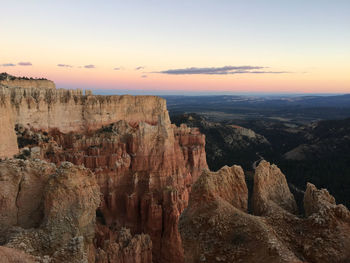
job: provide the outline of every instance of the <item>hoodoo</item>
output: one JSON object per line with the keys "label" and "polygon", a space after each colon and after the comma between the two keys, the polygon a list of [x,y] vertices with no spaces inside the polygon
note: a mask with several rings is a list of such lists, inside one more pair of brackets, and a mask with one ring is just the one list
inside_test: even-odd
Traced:
{"label": "hoodoo", "polygon": [[[94,258],[96,262],[183,262],[183,251],[177,226],[180,215],[187,205],[192,184],[199,176],[202,170],[207,168],[205,153],[205,137],[196,129],[185,126],[177,127],[171,124],[164,99],[153,96],[97,96],[77,90],[60,90],[49,87],[14,87],[3,82],[0,92],[4,102],[1,111],[10,113],[1,128],[9,134],[1,138],[1,142],[8,143],[1,150],[1,157],[12,157],[14,153],[20,152],[18,156],[27,160],[26,166],[32,167],[38,159],[60,166],[67,165],[67,161],[79,167],[84,166],[94,173],[101,198],[96,211],[97,218],[83,214],[74,213],[80,223],[83,219],[84,225],[95,224],[94,236],[90,231],[88,235],[92,242],[81,248],[88,259]],[[56,181],[48,180],[51,169],[39,176],[37,170],[30,170],[26,173],[29,177],[41,182],[43,188],[50,186],[55,188]],[[71,207],[83,205],[80,194],[71,192],[72,203],[57,200],[57,205]],[[19,219],[25,223],[22,228],[29,226],[41,227],[47,220],[46,216],[38,217],[35,223],[26,222],[26,217]],[[48,201],[33,190],[33,197],[27,196],[28,200],[35,197],[39,204],[44,202],[45,207],[56,206],[56,202]],[[18,201],[15,197],[6,202],[16,211]],[[17,189],[22,183],[19,177],[12,188]],[[51,246],[49,256],[55,258],[55,248]],[[38,255],[42,248],[34,248],[31,254]],[[7,172],[12,163],[2,163]],[[17,223],[6,224],[7,230]],[[77,232],[70,227],[68,232]],[[57,192],[58,197],[65,198]]]}

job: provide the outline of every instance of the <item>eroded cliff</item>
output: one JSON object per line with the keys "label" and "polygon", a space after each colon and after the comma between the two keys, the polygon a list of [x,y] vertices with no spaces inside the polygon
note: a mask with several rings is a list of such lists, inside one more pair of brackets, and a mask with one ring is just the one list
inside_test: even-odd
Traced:
{"label": "eroded cliff", "polygon": [[[304,199],[305,217],[294,215],[295,209],[295,203],[294,198],[290,193],[284,176],[276,166],[263,161],[257,167],[254,178],[254,212],[263,216],[256,216],[249,214],[242,208],[241,203],[232,200],[247,200],[247,192],[242,190],[245,183],[241,176],[236,175],[240,173],[241,167],[221,170],[217,173],[203,173],[194,185],[190,198],[189,205],[181,216],[179,227],[185,252],[185,262],[253,262],[282,262],[295,263],[299,262],[336,263],[348,262],[350,258],[348,248],[350,244],[350,212],[342,205],[336,205],[333,197],[325,190],[318,190],[315,186],[308,184]],[[234,191],[227,191],[230,189],[237,189]]]}
{"label": "eroded cliff", "polygon": [[[192,185],[203,169],[207,168],[205,157],[205,138],[197,129],[189,128],[184,125],[179,127],[162,123],[155,125],[141,122],[136,125],[131,125],[124,121],[120,121],[91,133],[79,134],[64,134],[57,131],[51,134],[49,142],[39,143],[41,151],[40,156],[57,164],[66,161],[89,168],[96,174],[103,198],[99,211],[99,218],[105,227],[111,229],[115,232],[124,227],[130,228],[132,234],[147,234],[152,238],[153,262],[183,262],[183,254],[181,241],[177,226],[180,215],[187,204]],[[104,239],[109,238],[110,234],[99,236],[98,248],[103,249]]]}
{"label": "eroded cliff", "polygon": [[10,157],[18,152],[17,140],[16,135],[14,131],[15,121],[15,117],[13,109],[11,105],[10,97],[6,95],[5,89],[0,87],[0,129],[1,127],[0,134],[0,159],[6,157]]}
{"label": "eroded cliff", "polygon": [[18,157],[30,160],[42,159],[58,165],[64,164],[68,161],[76,165],[82,165],[94,172],[101,194],[101,203],[97,210],[97,221],[94,240],[95,256],[97,262],[183,262],[183,251],[177,225],[181,213],[187,205],[192,184],[199,176],[202,170],[207,168],[205,153],[205,137],[196,128],[189,128],[185,125],[178,127],[170,123],[165,100],[154,96],[103,96],[83,95],[81,91],[73,91],[49,89],[15,88],[3,88],[3,95],[10,100],[8,107],[13,110],[17,136],[21,152]]}
{"label": "eroded cliff", "polygon": [[[48,131],[56,129],[64,133],[73,132],[84,132],[88,130],[95,130],[100,128],[104,125],[123,120],[129,123],[137,124],[142,121],[151,124],[163,123],[170,126],[170,123],[165,100],[155,96],[95,96],[88,92],[83,93],[81,90],[68,90],[56,89],[51,87],[43,88],[41,84],[36,87],[21,87],[6,86],[4,81],[0,88],[1,108],[2,113],[0,117],[2,130],[8,133],[0,136],[0,145],[7,144],[0,148],[0,157],[11,157],[14,152],[14,146],[16,143],[14,130],[14,124],[19,124],[35,130]],[[20,80],[24,82],[27,80]]]}

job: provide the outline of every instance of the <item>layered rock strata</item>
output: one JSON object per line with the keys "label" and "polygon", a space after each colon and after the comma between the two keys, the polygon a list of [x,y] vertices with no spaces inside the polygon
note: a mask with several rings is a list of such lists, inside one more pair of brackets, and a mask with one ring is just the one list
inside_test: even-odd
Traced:
{"label": "layered rock strata", "polygon": [[40,78],[42,79],[37,79],[21,77],[17,77],[10,75],[6,73],[0,73],[0,87],[2,86],[10,88],[24,88],[28,89],[32,88],[43,89],[55,89],[55,85],[54,82],[46,79]]}
{"label": "layered rock strata", "polygon": [[178,219],[187,204],[191,186],[201,173],[202,169],[207,168],[205,157],[205,138],[197,129],[189,128],[183,125],[179,128],[173,125],[165,125],[161,123],[156,125],[141,122],[136,125],[131,125],[123,120],[92,133],[81,134],[73,134],[53,133],[50,142],[41,144],[41,156],[57,164],[66,161],[89,168],[96,174],[103,198],[99,212],[100,218],[108,228],[117,230],[126,227],[130,229],[132,234],[149,234],[152,240],[154,262],[182,262],[183,254],[180,236],[177,229]]}
{"label": "layered rock strata", "polygon": [[11,105],[10,97],[3,95],[1,91],[1,86],[0,88],[0,159],[6,157],[10,157],[18,152],[18,148],[16,135],[14,131],[15,123],[15,119],[13,109]]}
{"label": "layered rock strata", "polygon": [[205,138],[196,128],[189,128],[185,125],[178,127],[170,123],[165,100],[154,96],[95,96],[88,94],[83,95],[81,91],[72,91],[49,89],[17,88],[2,88],[3,97],[10,98],[7,106],[12,110],[21,152],[18,157],[31,160],[40,159],[52,162],[59,166],[67,161],[77,165],[82,165],[94,172],[101,194],[101,204],[96,213],[98,221],[96,225],[94,242],[96,262],[109,262],[129,262],[183,262],[183,251],[177,225],[180,215],[187,205],[192,184],[199,176],[202,170],[207,168],[205,153]]}
{"label": "layered rock strata", "polygon": [[13,153],[13,147],[16,143],[14,131],[14,124],[19,124],[25,127],[43,131],[51,131],[57,129],[63,133],[74,132],[84,132],[88,130],[95,130],[100,128],[105,125],[121,120],[125,120],[126,122],[136,124],[142,121],[151,124],[163,123],[170,126],[170,122],[166,106],[165,100],[154,96],[104,96],[84,95],[82,90],[65,90],[49,88],[45,89],[41,88],[14,88],[3,86],[0,89],[1,112],[2,112],[0,119],[2,125],[1,129],[6,130],[8,134],[0,137],[0,145],[7,142],[8,146],[0,148],[0,156],[12,157]]}
{"label": "layered rock strata", "polygon": [[[278,168],[263,161],[256,169],[254,189],[255,199],[255,208],[262,204],[262,216],[256,216],[248,214],[245,209],[242,209],[241,202],[231,200],[247,199],[247,193],[239,190],[244,182],[241,177],[237,177],[237,172],[240,168],[233,169],[228,173],[221,170],[217,173],[203,173],[193,187],[190,197],[189,205],[181,216],[179,227],[185,253],[185,262],[283,262],[294,263],[298,262],[339,263],[350,261],[350,253],[348,249],[350,243],[350,213],[343,205],[336,205],[333,197],[325,190],[318,190],[315,186],[308,184],[304,199],[306,217],[298,217],[290,212],[294,212],[294,204],[293,197],[289,195],[289,191],[283,175]],[[228,188],[237,190],[232,192],[227,192]],[[261,181],[260,176],[264,176],[265,180]],[[220,180],[216,180],[219,174]],[[230,178],[236,178],[233,182]]]}

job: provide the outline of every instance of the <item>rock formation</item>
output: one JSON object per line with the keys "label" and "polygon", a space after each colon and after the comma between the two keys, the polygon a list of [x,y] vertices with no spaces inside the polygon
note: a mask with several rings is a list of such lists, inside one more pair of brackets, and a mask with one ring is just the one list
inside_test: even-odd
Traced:
{"label": "rock formation", "polygon": [[1,188],[1,210],[1,244],[11,248],[20,249],[36,257],[39,261],[47,259],[51,262],[85,262],[94,257],[94,248],[92,244],[94,234],[96,210],[100,202],[99,187],[96,182],[94,175],[86,168],[74,166],[69,163],[63,163],[57,170],[54,164],[50,164],[40,160],[33,161],[9,160],[0,163]]}
{"label": "rock formation", "polygon": [[0,231],[6,230],[10,227],[15,226],[26,228],[38,227],[43,217],[43,195],[44,189],[51,174],[55,173],[56,166],[40,160],[33,161],[13,160],[9,160],[0,162],[0,204]]}
{"label": "rock formation", "polygon": [[252,203],[253,213],[256,215],[262,215],[270,213],[275,213],[275,209],[281,208],[291,213],[297,213],[297,206],[294,197],[291,193],[287,184],[286,178],[280,170],[276,165],[271,165],[267,162],[263,160],[258,166],[255,171],[253,192],[252,199]]}
{"label": "rock formation", "polygon": [[141,121],[138,125],[131,125],[124,121],[119,121],[92,133],[87,133],[82,136],[78,134],[53,133],[51,141],[40,145],[45,158],[57,164],[66,161],[89,168],[95,173],[103,195],[103,201],[99,210],[101,218],[106,226],[117,229],[124,227],[129,228],[133,234],[149,234],[152,240],[154,262],[181,262],[183,255],[180,236],[177,229],[177,225],[180,214],[187,205],[189,193],[193,182],[197,179],[202,169],[206,167],[204,146],[205,138],[196,129],[188,128],[184,125],[179,127],[162,123],[152,125]]}
{"label": "rock formation", "polygon": [[[67,161],[77,165],[82,165],[94,172],[103,199],[97,213],[96,235],[94,243],[97,261],[118,260],[124,262],[183,262],[183,251],[177,225],[181,213],[187,205],[192,184],[199,176],[202,170],[207,168],[205,153],[205,137],[196,128],[189,128],[185,125],[177,127],[170,122],[164,99],[152,96],[103,96],[83,95],[81,91],[72,91],[49,89],[15,88],[3,88],[3,97],[10,97],[10,107],[13,111],[21,154],[17,156],[28,160],[41,159],[60,165]],[[130,232],[124,231],[126,227]]]}
{"label": "rock formation", "polygon": [[18,152],[17,139],[14,130],[15,121],[14,114],[10,101],[10,97],[4,95],[4,89],[0,87],[0,125],[1,129],[0,136],[0,159],[6,157],[10,157]]}
{"label": "rock formation", "polygon": [[[290,195],[284,176],[277,167],[263,161],[256,170],[254,186],[255,202],[255,211],[261,203],[262,210],[256,210],[264,216],[250,215],[240,206],[240,202],[232,202],[232,200],[247,199],[247,193],[240,191],[237,185],[241,186],[244,181],[241,177],[236,176],[238,168],[232,169],[228,172],[209,173],[205,171],[193,186],[188,207],[181,216],[179,226],[185,253],[185,262],[283,262],[294,263],[298,262],[337,263],[349,262],[350,256],[348,249],[350,242],[350,229],[349,212],[343,205],[335,205],[334,199],[324,190],[317,190],[313,185],[308,184],[304,200],[306,218],[294,216],[294,201]],[[228,189],[238,189],[229,195],[226,194]],[[220,180],[215,179],[219,176]],[[280,202],[277,198],[281,198]]]}
{"label": "rock formation", "polygon": [[98,225],[96,232],[95,244],[96,250],[96,255],[95,262],[103,263],[107,263],[111,262],[116,263],[152,263],[152,242],[149,236],[144,234],[132,236],[130,230],[123,228],[118,231],[112,231],[107,227],[102,225]]}
{"label": "rock formation", "polygon": [[208,170],[204,170],[202,174],[195,184],[193,188],[193,193],[191,196],[192,199],[199,200],[202,202],[212,201],[218,199],[224,200],[229,203],[233,206],[242,211],[247,212],[248,206],[248,190],[245,182],[245,178],[243,170],[240,166],[235,165],[231,167],[226,166],[222,168],[216,172],[211,172]]}
{"label": "rock formation", "polygon": [[9,88],[22,88],[29,89],[33,88],[40,89],[55,89],[55,85],[54,82],[46,79],[40,78],[42,79],[37,79],[22,77],[17,77],[10,75],[6,73],[0,73],[0,87],[3,86]]}
{"label": "rock formation", "polygon": [[0,246],[0,254],[1,262],[4,263],[34,263],[35,261],[34,257],[31,256],[27,254],[20,250]]}
{"label": "rock formation", "polygon": [[[347,262],[350,257],[350,214],[346,207],[336,204],[334,198],[325,190],[317,190],[315,186],[308,184],[304,199],[305,217],[296,216],[297,208],[284,176],[276,166],[263,161],[256,167],[251,205],[254,215],[248,213],[248,191],[243,170],[240,166],[224,167],[216,172],[208,172],[205,153],[205,136],[196,128],[190,128],[185,125],[174,126],[170,122],[164,99],[151,96],[96,96],[81,91],[57,90],[52,85],[40,83],[36,86],[31,82],[18,87],[25,79],[13,83],[11,77],[6,76],[6,82],[0,82],[0,126],[0,166],[0,251],[4,262],[88,262],[107,263],[244,262]],[[15,159],[6,159],[15,153]]]}
{"label": "rock formation", "polygon": [[[2,125],[1,127],[7,132],[6,137],[0,136],[0,145],[6,142],[8,146],[0,148],[0,156],[6,156],[11,157],[13,154],[13,147],[16,143],[15,136],[13,129],[13,122],[35,130],[48,131],[57,129],[64,133],[73,132],[84,132],[88,130],[95,130],[112,123],[122,120],[136,124],[142,121],[151,124],[164,123],[170,125],[170,122],[166,106],[165,100],[155,96],[104,96],[84,95],[81,90],[65,90],[49,88],[14,88],[2,85],[0,87],[1,111],[7,114],[1,114],[0,120]],[[9,153],[6,149],[12,149]]]}

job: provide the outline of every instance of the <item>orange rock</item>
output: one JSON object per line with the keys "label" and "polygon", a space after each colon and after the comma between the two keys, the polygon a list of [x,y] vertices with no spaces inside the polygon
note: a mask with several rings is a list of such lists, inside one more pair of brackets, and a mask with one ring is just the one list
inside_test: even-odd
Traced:
{"label": "orange rock", "polygon": [[36,262],[34,257],[25,253],[22,251],[16,249],[0,246],[0,258],[2,263],[32,263]]}
{"label": "orange rock", "polygon": [[290,191],[285,177],[278,167],[263,160],[258,166],[255,171],[253,192],[252,199],[252,203],[253,213],[256,215],[262,215],[272,213],[274,213],[276,209],[282,208],[284,210],[294,214],[297,212],[297,206],[294,197]]}
{"label": "orange rock", "polygon": [[9,96],[5,95],[5,89],[0,87],[0,159],[6,157],[10,157],[17,153],[18,151],[17,139],[16,134],[14,129],[15,125],[15,117],[13,109],[12,109]]}
{"label": "orange rock", "polygon": [[234,176],[234,170],[222,172],[222,169],[215,173],[204,172],[193,186],[188,207],[184,211],[180,218],[179,229],[181,235],[185,258],[185,262],[191,263],[198,262],[242,262],[251,263],[255,262],[296,263],[308,262],[329,263],[349,262],[350,256],[350,211],[344,206],[335,204],[334,198],[325,190],[317,190],[315,186],[308,184],[304,199],[304,204],[307,217],[298,217],[290,212],[293,202],[286,189],[287,185],[284,176],[276,166],[270,166],[266,161],[257,168],[254,180],[260,191],[253,192],[258,194],[255,199],[255,207],[264,207],[262,216],[254,216],[241,209],[240,203],[236,200],[246,199],[247,195],[245,191],[241,192],[237,186],[244,184],[243,178]]}
{"label": "orange rock", "polygon": [[189,193],[193,182],[197,179],[202,169],[207,168],[205,156],[205,137],[196,130],[183,126],[179,128],[168,123],[152,125],[141,121],[137,126],[132,126],[123,120],[95,132],[82,135],[57,133],[53,135],[58,146],[61,142],[63,147],[57,147],[57,151],[53,154],[46,155],[48,159],[58,164],[63,161],[68,161],[78,164],[82,163],[95,172],[104,198],[100,210],[107,226],[126,227],[130,229],[132,234],[147,234],[152,238],[153,256],[153,262],[182,262],[183,254],[180,236],[177,229],[178,220],[181,213],[187,205]]}
{"label": "orange rock", "polygon": [[[82,167],[77,167],[70,163],[64,163],[57,169],[51,169],[53,165],[40,161],[15,161],[9,160],[1,163],[0,171],[5,171],[5,176],[14,177],[16,183],[16,174],[12,173],[15,166],[20,173],[17,177],[22,176],[23,180],[18,189],[17,196],[22,195],[26,202],[20,202],[16,199],[8,198],[7,203],[13,205],[8,207],[17,207],[18,211],[22,213],[18,219],[19,223],[7,219],[2,221],[1,228],[3,241],[7,247],[23,250],[29,254],[50,262],[85,262],[89,259],[93,260],[95,251],[92,243],[94,236],[96,210],[100,202],[99,188],[93,174],[88,170]],[[2,185],[12,186],[14,181],[6,180]],[[46,180],[41,182],[32,178],[41,177]],[[20,219],[27,219],[26,223],[21,223]],[[31,227],[26,229],[21,228],[18,226]],[[35,217],[37,212],[41,217]],[[33,218],[28,217],[33,214]]]}

